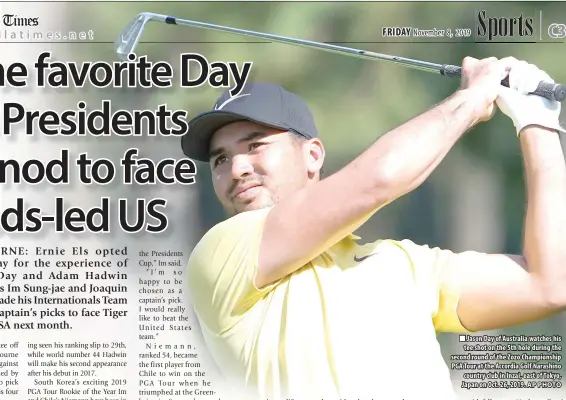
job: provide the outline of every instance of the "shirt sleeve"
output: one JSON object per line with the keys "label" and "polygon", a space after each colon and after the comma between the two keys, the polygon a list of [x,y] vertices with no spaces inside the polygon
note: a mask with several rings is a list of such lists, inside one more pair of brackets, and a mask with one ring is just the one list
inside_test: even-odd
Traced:
{"label": "shirt sleeve", "polygon": [[474,332],[464,327],[458,316],[457,309],[464,281],[464,274],[458,263],[454,262],[458,255],[454,252],[436,247],[432,248],[426,245],[418,245],[409,240],[401,240],[400,245],[406,251],[411,261],[416,284],[426,303],[430,305],[431,314],[434,327],[437,332],[468,333]]}
{"label": "shirt sleeve", "polygon": [[270,208],[265,208],[258,210],[244,212],[218,224],[206,233],[196,246],[190,256],[187,267],[189,292],[195,311],[201,323],[205,325],[210,330],[217,334],[232,328],[258,300],[265,296],[275,285],[274,283],[260,289],[256,287],[255,282],[258,266],[259,249],[264,223]]}

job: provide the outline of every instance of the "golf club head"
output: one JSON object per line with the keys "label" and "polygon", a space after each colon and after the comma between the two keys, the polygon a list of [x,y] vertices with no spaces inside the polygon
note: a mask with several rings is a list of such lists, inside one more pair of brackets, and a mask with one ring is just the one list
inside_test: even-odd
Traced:
{"label": "golf club head", "polygon": [[117,38],[115,42],[115,49],[119,58],[123,60],[127,60],[127,56],[134,51],[144,30],[146,24],[152,19],[152,15],[149,13],[140,13],[126,26]]}

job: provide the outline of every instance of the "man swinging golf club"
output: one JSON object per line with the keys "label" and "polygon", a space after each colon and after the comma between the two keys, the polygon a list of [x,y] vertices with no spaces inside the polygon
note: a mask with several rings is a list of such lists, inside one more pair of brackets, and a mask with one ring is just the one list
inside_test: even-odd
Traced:
{"label": "man swinging golf club", "polygon": [[[212,110],[194,118],[182,143],[184,153],[193,159],[210,162],[214,192],[230,217],[209,230],[193,250],[188,265],[188,283],[193,304],[211,353],[228,378],[236,378],[264,398],[324,399],[361,398],[448,400],[455,396],[436,336],[438,332],[473,332],[502,328],[543,319],[566,309],[566,169],[558,135],[560,103],[529,94],[541,80],[553,80],[534,65],[511,58],[464,59],[460,89],[440,104],[384,135],[343,169],[324,179],[320,179],[325,153],[309,109],[299,97],[273,84],[250,84],[237,96],[222,95]],[[523,255],[488,254],[472,251],[458,253],[402,240],[379,240],[364,245],[351,233],[387,204],[418,187],[427,178],[459,138],[477,124],[490,119],[497,105],[513,122],[522,147],[528,192]],[[509,74],[510,89],[499,84]]]}

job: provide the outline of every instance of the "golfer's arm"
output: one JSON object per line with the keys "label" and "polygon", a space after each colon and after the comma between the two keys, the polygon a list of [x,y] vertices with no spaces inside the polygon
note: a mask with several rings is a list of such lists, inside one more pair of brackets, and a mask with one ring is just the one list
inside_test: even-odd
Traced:
{"label": "golfer's arm", "polygon": [[259,265],[255,283],[261,287],[294,272],[363,224],[372,214],[385,205],[419,186],[430,174],[460,137],[477,122],[473,116],[482,99],[481,95],[468,90],[461,90],[437,106],[384,135],[346,167],[329,177],[300,191],[280,202],[271,209],[265,222],[259,253]]}
{"label": "golfer's arm", "polygon": [[468,276],[464,279],[466,285],[459,302],[458,315],[463,325],[472,331],[499,329],[539,320],[566,309],[566,166],[557,132],[532,126],[522,132],[520,138],[524,161],[527,191],[527,208],[524,226],[523,256],[479,255],[475,258],[461,255],[461,264],[456,268],[464,268]]}
{"label": "golfer's arm", "polygon": [[535,282],[540,284],[541,291],[550,304],[556,304],[562,307],[566,306],[566,165],[558,134],[554,131],[536,127],[528,128],[521,133],[521,145],[524,159],[527,191],[527,207],[525,225],[523,256],[531,277]]}

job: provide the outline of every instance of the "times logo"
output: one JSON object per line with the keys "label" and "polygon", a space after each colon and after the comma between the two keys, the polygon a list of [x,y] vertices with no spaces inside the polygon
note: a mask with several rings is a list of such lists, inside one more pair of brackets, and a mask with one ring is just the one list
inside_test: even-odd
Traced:
{"label": "times logo", "polygon": [[481,10],[477,15],[477,39],[484,38],[491,42],[500,39],[506,40],[515,38],[532,37],[534,33],[533,24],[533,17],[524,17],[522,12],[519,16],[514,16],[510,17],[506,16],[500,17],[496,17],[488,16],[486,10]]}
{"label": "times logo", "polygon": [[2,24],[7,27],[34,27],[39,25],[39,17],[23,17],[13,14],[3,14],[2,17]]}

